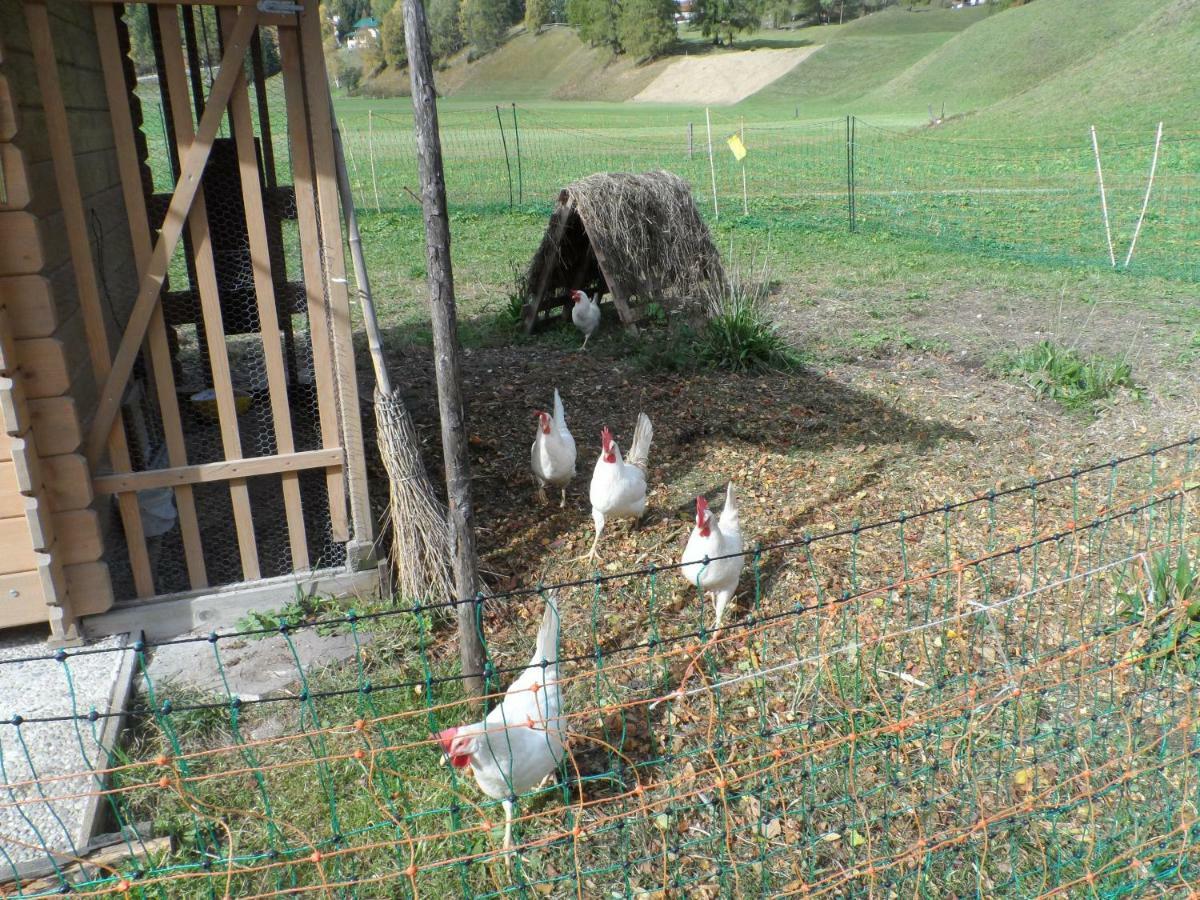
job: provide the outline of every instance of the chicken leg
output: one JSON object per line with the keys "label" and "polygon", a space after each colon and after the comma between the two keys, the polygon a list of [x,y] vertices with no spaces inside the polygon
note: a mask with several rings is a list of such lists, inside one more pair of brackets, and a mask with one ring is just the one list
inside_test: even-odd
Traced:
{"label": "chicken leg", "polygon": [[587,343],[590,337],[590,334],[585,334],[584,341],[580,348],[580,352],[586,350]]}
{"label": "chicken leg", "polygon": [[505,832],[503,846],[503,850],[506,856],[512,851],[512,828],[514,809],[512,801],[508,799],[502,801],[505,814]]}
{"label": "chicken leg", "polygon": [[561,497],[560,508],[566,508],[566,486],[564,485],[561,490]]}
{"label": "chicken leg", "polygon": [[576,561],[590,561],[599,559],[598,545],[605,522],[603,514],[593,510],[593,517],[596,531],[592,546],[588,553],[576,559]]}

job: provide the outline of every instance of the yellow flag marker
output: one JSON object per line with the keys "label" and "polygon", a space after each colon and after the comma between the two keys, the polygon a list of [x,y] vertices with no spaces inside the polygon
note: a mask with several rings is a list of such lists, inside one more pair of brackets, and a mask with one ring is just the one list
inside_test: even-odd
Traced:
{"label": "yellow flag marker", "polygon": [[728,138],[727,142],[736,159],[740,162],[746,157],[747,153],[746,148],[738,134],[734,134]]}

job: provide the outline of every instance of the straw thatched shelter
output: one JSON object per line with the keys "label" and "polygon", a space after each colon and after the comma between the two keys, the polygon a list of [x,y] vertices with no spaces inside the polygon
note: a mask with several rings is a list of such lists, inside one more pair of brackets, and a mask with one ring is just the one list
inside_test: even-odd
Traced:
{"label": "straw thatched shelter", "polygon": [[541,244],[532,259],[527,275],[528,299],[524,308],[524,325],[527,333],[557,310],[570,308],[570,292],[577,289],[611,295],[623,323],[633,331],[643,310],[630,304],[635,299],[660,303],[665,310],[680,311],[703,306],[703,298],[725,282],[719,255],[686,182],[672,173],[660,171],[645,174],[601,173],[577,181],[561,190]]}

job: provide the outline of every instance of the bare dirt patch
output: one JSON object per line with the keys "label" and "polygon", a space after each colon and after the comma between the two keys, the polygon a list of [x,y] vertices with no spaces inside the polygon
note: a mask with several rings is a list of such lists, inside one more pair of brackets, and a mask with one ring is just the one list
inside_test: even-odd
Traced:
{"label": "bare dirt patch", "polygon": [[817,45],[791,49],[761,49],[686,58],[675,62],[632,99],[636,102],[650,102],[725,105],[736,103],[761,90],[790,71],[821,46]]}

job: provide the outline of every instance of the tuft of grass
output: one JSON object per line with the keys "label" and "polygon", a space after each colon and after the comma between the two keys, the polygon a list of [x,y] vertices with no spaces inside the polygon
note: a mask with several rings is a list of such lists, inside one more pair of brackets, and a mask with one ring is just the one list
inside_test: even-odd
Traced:
{"label": "tuft of grass", "polygon": [[[787,371],[800,366],[804,359],[778,330],[769,313],[768,306],[771,284],[768,267],[765,262],[755,278],[739,266],[732,267],[728,280],[721,290],[708,298],[707,319],[694,340],[698,358],[711,366],[734,372],[751,373],[774,370]],[[749,268],[753,273],[753,260]]]}
{"label": "tuft of grass", "polygon": [[1118,613],[1124,621],[1143,626],[1138,632],[1140,643],[1129,651],[1137,657],[1143,669],[1156,671],[1171,665],[1190,677],[1200,673],[1200,570],[1193,565],[1186,549],[1181,549],[1175,561],[1167,551],[1156,554],[1149,560],[1144,578],[1138,578],[1133,585],[1118,591]]}
{"label": "tuft of grass", "polygon": [[1048,341],[1043,341],[1033,347],[1001,357],[995,367],[1003,374],[1020,379],[1029,386],[1040,396],[1052,399],[1069,409],[1081,409],[1109,397],[1121,387],[1140,395],[1139,388],[1133,379],[1131,366],[1124,360],[1117,360],[1099,356],[1086,356],[1073,349]]}
{"label": "tuft of grass", "polygon": [[902,325],[855,331],[847,340],[850,347],[873,355],[880,355],[900,349],[928,353],[948,350],[948,344],[942,340],[921,338],[915,335]]}

